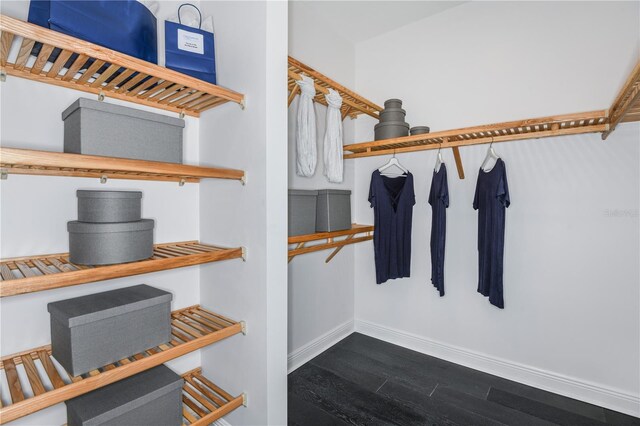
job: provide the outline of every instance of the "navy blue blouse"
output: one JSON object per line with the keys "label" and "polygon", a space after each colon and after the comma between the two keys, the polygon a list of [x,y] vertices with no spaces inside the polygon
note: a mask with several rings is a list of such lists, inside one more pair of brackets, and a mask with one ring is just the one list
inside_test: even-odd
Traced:
{"label": "navy blue blouse", "polygon": [[410,277],[411,248],[412,212],[415,200],[413,175],[409,172],[405,177],[391,178],[383,175],[376,169],[372,174],[370,186],[369,201],[374,211],[374,247],[377,285],[383,283],[390,279]]}
{"label": "navy blue blouse", "polygon": [[480,167],[473,204],[473,208],[478,211],[478,236],[479,270],[478,292],[489,297],[490,303],[500,308],[504,309],[503,292],[503,261],[506,208],[510,206],[510,199],[506,173],[506,167],[502,159],[498,159],[492,169],[486,172]]}
{"label": "navy blue blouse", "polygon": [[444,263],[446,232],[446,209],[449,205],[449,198],[446,165],[442,163],[437,173],[434,169],[428,201],[432,209],[432,222],[430,243],[431,259],[431,281],[433,285],[439,292],[440,296],[444,296]]}

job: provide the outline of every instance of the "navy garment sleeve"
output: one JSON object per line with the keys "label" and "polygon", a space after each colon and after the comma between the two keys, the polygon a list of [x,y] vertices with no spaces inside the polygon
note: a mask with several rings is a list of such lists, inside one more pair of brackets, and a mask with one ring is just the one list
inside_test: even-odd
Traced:
{"label": "navy garment sleeve", "polygon": [[369,194],[369,201],[374,211],[374,247],[376,274],[376,281],[379,285],[390,279],[410,277],[411,247],[412,213],[415,202],[413,175],[409,172],[403,177],[393,178],[381,175],[379,171],[375,170],[372,175]]}
{"label": "navy garment sleeve", "polygon": [[510,206],[510,197],[506,173],[506,167],[502,159],[498,159],[492,169],[486,172],[480,167],[473,204],[473,208],[478,210],[478,249],[479,269],[478,292],[489,298],[490,303],[500,308],[504,308],[503,285],[503,262],[506,208]]}
{"label": "navy garment sleeve", "polygon": [[441,297],[444,296],[444,263],[446,232],[446,209],[449,205],[449,197],[446,166],[441,163],[440,170],[433,172],[431,186],[428,201],[432,209],[432,222],[430,243],[431,259],[431,281],[434,287],[438,290]]}

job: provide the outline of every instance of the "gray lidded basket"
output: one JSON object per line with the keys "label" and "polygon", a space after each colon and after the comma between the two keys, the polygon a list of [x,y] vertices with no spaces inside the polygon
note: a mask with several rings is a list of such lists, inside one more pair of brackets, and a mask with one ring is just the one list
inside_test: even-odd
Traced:
{"label": "gray lidded basket", "polygon": [[69,262],[84,265],[102,265],[124,263],[145,259],[151,257],[153,253],[153,237],[154,219],[143,219],[135,222],[107,223],[91,223],[76,221],[70,221],[67,225],[69,233]]}
{"label": "gray lidded basket", "polygon": [[177,426],[182,425],[182,389],[184,381],[180,376],[164,365],[161,365],[73,399],[66,401],[68,426],[96,426],[119,425],[154,426],[158,425]]}
{"label": "gray lidded basket", "polygon": [[318,190],[304,190],[288,189],[288,236],[302,235],[315,233],[316,227],[316,207]]}
{"label": "gray lidded basket", "polygon": [[382,124],[382,122],[405,122],[406,112],[403,108],[387,108],[379,112],[379,120]]}
{"label": "gray lidded basket", "polygon": [[62,113],[64,124],[64,152],[71,153],[145,160],[178,163],[182,163],[183,151],[183,129],[186,123],[182,119],[85,98],[79,98]]}
{"label": "gray lidded basket", "polygon": [[318,195],[316,221],[316,232],[330,232],[350,229],[352,225],[351,216],[351,204],[350,202],[351,190],[324,189],[318,191]]}
{"label": "gray lidded basket", "polygon": [[397,108],[401,108],[402,106],[402,100],[398,99],[389,99],[385,101],[384,104],[385,109]]}
{"label": "gray lidded basket", "polygon": [[430,128],[427,126],[415,126],[410,129],[410,133],[413,137],[413,135],[426,134],[430,132]]}
{"label": "gray lidded basket", "polygon": [[118,361],[169,341],[171,337],[171,325],[170,314],[172,294],[144,284],[50,303],[47,306],[50,316],[52,355],[71,375],[76,376]]}
{"label": "gray lidded basket", "polygon": [[116,191],[94,190],[77,190],[78,206],[78,221],[96,223],[125,222],[139,221],[141,218],[141,204],[142,192],[138,191]]}
{"label": "gray lidded basket", "polygon": [[395,138],[399,137],[408,136],[409,132],[409,124],[404,122],[382,122],[374,125],[374,130],[375,140],[379,140]]}

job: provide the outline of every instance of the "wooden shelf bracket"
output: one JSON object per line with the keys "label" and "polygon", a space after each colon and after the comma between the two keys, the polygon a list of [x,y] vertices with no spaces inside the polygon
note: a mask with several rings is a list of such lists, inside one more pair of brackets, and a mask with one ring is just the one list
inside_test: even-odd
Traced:
{"label": "wooden shelf bracket", "polygon": [[640,121],[640,62],[638,62],[617,96],[608,112],[609,122],[609,127],[602,135],[602,139],[606,140],[609,135],[614,131],[617,125],[623,122],[629,122]]}
{"label": "wooden shelf bracket", "polygon": [[[288,245],[295,245],[295,247],[289,249],[288,258],[289,263],[296,256],[307,253],[330,249],[334,249],[330,255],[326,258],[325,263],[329,263],[341,250],[346,245],[372,240],[373,238],[374,227],[369,225],[363,225],[353,224],[351,229],[340,231],[318,233],[288,237]],[[309,245],[306,243],[321,242],[317,244]],[[336,237],[346,237],[343,239],[335,240]]]}

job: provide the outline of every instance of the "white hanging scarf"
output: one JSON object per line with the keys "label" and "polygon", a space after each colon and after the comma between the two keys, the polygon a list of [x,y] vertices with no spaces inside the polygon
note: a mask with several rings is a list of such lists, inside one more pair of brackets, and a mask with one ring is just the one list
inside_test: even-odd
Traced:
{"label": "white hanging scarf", "polygon": [[297,119],[296,142],[296,170],[298,175],[306,177],[313,176],[317,162],[316,131],[315,113],[313,104],[313,100],[316,94],[314,80],[309,77],[303,75],[301,80],[296,82],[300,87],[301,91],[298,104]]}
{"label": "white hanging scarf", "polygon": [[324,173],[330,183],[342,183],[343,179],[343,134],[342,121],[340,109],[342,105],[342,98],[334,89],[329,89],[329,93],[324,95],[328,106],[326,121],[326,129],[324,139]]}

